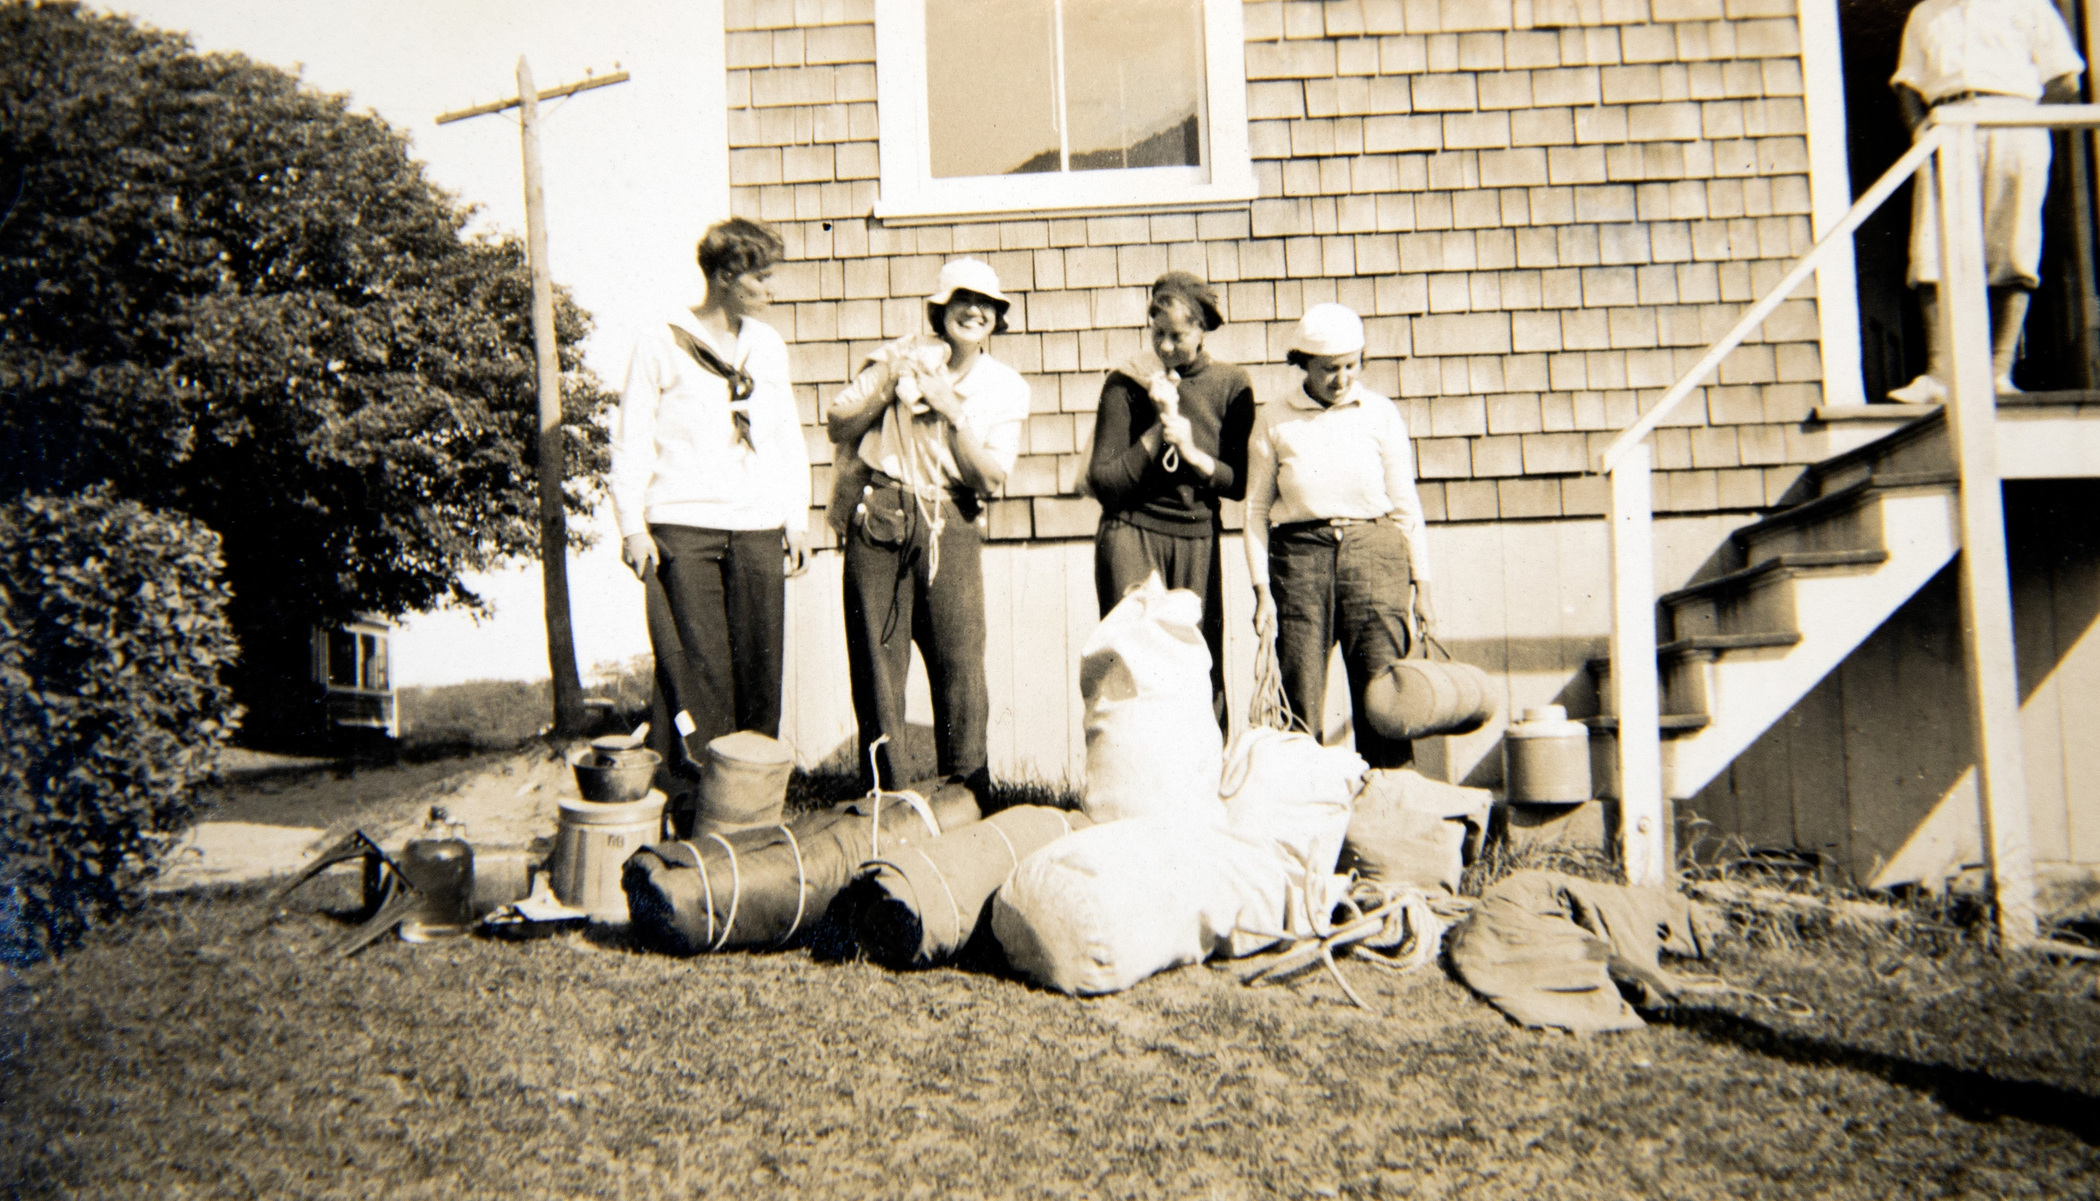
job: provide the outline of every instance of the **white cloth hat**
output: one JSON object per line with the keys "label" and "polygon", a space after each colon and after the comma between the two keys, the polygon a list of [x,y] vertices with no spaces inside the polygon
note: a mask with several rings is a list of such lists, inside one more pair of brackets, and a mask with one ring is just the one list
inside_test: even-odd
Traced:
{"label": "white cloth hat", "polygon": [[1314,305],[1303,313],[1293,334],[1289,349],[1313,356],[1345,355],[1361,351],[1365,346],[1364,327],[1358,314],[1344,305],[1329,302]]}
{"label": "white cloth hat", "polygon": [[952,260],[944,264],[939,274],[936,291],[927,299],[930,304],[945,305],[958,289],[982,295],[998,303],[1003,307],[1010,306],[1012,300],[1002,292],[995,269],[980,259],[966,257]]}

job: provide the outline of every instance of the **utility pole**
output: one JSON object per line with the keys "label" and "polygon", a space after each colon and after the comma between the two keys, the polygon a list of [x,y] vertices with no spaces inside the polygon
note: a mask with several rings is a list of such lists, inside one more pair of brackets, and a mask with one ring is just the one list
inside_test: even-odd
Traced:
{"label": "utility pole", "polygon": [[538,125],[538,102],[626,81],[630,76],[624,71],[536,92],[528,62],[521,55],[517,68],[518,97],[440,115],[435,123],[442,124],[517,107],[521,110],[521,137],[538,398],[537,481],[544,606],[557,735],[572,736],[584,733],[587,720],[576,659],[566,569],[566,516],[562,487],[565,470],[560,381],[547,246]]}

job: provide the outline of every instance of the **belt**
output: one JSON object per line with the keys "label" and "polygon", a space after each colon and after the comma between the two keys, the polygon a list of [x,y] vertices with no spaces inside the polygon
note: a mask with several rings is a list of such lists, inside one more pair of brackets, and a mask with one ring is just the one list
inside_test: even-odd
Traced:
{"label": "belt", "polygon": [[1307,532],[1327,528],[1343,528],[1348,526],[1378,524],[1382,523],[1397,526],[1397,522],[1389,514],[1371,518],[1338,517],[1320,518],[1282,524],[1274,527],[1272,533],[1289,534]]}
{"label": "belt", "polygon": [[[870,484],[875,487],[892,487],[908,493],[915,491],[911,485],[877,469],[871,469]],[[941,494],[953,499],[968,495],[974,495],[974,490],[943,483],[931,486]]]}
{"label": "belt", "polygon": [[1928,102],[1928,107],[1937,107],[1948,104],[1962,103],[1984,98],[2026,99],[2008,94],[1985,91],[1969,90],[1944,95]]}

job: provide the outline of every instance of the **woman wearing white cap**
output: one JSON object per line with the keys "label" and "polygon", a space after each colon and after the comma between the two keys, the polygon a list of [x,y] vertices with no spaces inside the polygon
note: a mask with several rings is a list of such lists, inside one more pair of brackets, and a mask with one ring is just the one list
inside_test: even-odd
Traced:
{"label": "woman wearing white cap", "polygon": [[1349,680],[1357,751],[1374,767],[1399,767],[1412,759],[1411,742],[1384,738],[1362,719],[1364,689],[1376,673],[1409,651],[1410,583],[1413,613],[1426,634],[1432,620],[1423,516],[1408,431],[1394,402],[1360,385],[1365,330],[1358,315],[1344,306],[1327,302],[1306,310],[1294,334],[1288,360],[1306,372],[1303,390],[1263,406],[1248,444],[1245,544],[1256,600],[1256,629],[1266,636],[1273,629],[1284,690],[1293,712],[1315,734],[1326,690],[1326,667],[1331,649],[1339,640]]}
{"label": "woman wearing white cap", "polygon": [[933,336],[913,335],[884,345],[826,410],[833,443],[852,451],[838,467],[843,480],[833,495],[834,525],[841,526],[845,545],[844,601],[850,677],[864,771],[869,748],[883,735],[891,737],[879,770],[883,787],[897,785],[891,754],[906,732],[905,693],[911,645],[916,641],[926,664],[934,708],[938,772],[968,779],[985,769],[989,709],[984,656],[986,625],[981,559],[982,497],[1000,487],[1015,461],[1031,400],[1023,377],[988,354],[990,336],[1005,329],[1010,301],[989,264],[965,257],[945,264],[927,306]]}

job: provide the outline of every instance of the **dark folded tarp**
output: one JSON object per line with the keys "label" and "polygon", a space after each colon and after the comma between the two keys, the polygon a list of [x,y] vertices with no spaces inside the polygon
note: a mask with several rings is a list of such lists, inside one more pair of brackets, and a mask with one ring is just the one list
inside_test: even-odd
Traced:
{"label": "dark folded tarp", "polygon": [[838,900],[841,919],[868,957],[893,968],[934,966],[957,956],[987,919],[991,898],[1024,857],[1093,822],[1083,813],[1039,806],[1017,806],[929,841],[902,845],[865,864]]}
{"label": "dark folded tarp", "polygon": [[784,945],[817,921],[862,863],[978,820],[980,813],[974,793],[961,783],[908,789],[926,800],[940,830],[929,830],[918,810],[896,794],[883,794],[879,803],[866,797],[780,825],[644,847],[628,859],[622,877],[634,933],[646,945],[677,954]]}
{"label": "dark folded tarp", "polygon": [[1676,992],[1677,982],[1659,966],[1661,951],[1697,958],[1702,950],[1704,915],[1683,896],[1665,889],[1600,883],[1548,871],[1521,871],[1495,884],[1447,942],[1452,965],[1465,983],[1519,1023],[1533,1027],[1552,1026],[1580,1033],[1637,1029],[1644,1023],[1614,985],[1615,978],[1637,987],[1646,1004],[1660,1005]]}

